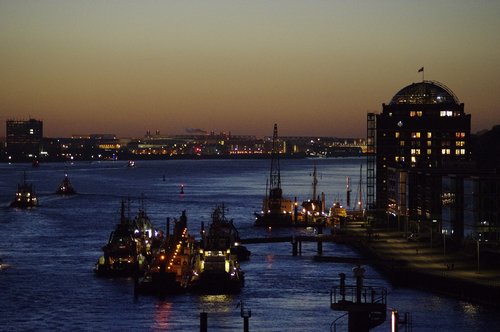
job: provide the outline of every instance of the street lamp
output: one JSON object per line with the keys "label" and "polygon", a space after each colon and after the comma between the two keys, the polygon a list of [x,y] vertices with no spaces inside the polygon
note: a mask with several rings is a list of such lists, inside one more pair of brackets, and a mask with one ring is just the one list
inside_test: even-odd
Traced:
{"label": "street lamp", "polygon": [[443,235],[443,254],[445,257],[446,253],[446,230],[444,230],[442,231]]}
{"label": "street lamp", "polygon": [[476,242],[477,242],[477,271],[479,274],[480,266],[480,239],[478,238]]}

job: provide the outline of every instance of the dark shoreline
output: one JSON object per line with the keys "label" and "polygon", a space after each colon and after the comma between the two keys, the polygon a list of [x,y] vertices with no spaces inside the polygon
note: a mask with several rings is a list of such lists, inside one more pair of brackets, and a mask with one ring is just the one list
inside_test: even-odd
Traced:
{"label": "dark shoreline", "polygon": [[[356,238],[350,245],[378,271],[384,275],[395,287],[408,287],[431,292],[457,299],[490,306],[500,307],[500,277],[496,270],[489,269],[486,267],[480,272],[475,271],[474,262],[469,261],[465,258],[461,263],[467,266],[463,273],[444,269],[439,271],[411,266],[414,262],[408,255],[400,254],[394,254],[390,257],[386,254],[382,253],[374,244],[373,240],[370,241],[358,232],[349,231],[346,231]],[[465,273],[469,274],[473,273],[477,274],[477,279],[473,280]],[[490,274],[489,280],[480,280],[483,275]],[[384,230],[378,230],[377,233],[384,233]],[[442,266],[446,266],[445,261]],[[451,263],[447,266],[451,268]]]}

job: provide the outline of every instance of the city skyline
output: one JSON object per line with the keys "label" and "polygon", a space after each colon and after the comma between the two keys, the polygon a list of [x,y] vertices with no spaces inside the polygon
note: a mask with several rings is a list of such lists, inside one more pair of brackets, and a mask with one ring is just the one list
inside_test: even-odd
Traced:
{"label": "city skyline", "polygon": [[[495,91],[500,75],[500,49],[496,41],[500,26],[500,3],[487,1],[400,2],[396,1],[369,2],[312,1],[233,2],[229,1],[191,2],[121,1],[91,2],[41,1],[34,2],[0,1],[0,40],[3,46],[0,56],[0,121],[30,117],[43,120],[45,136],[67,136],[90,133],[114,133],[119,137],[142,136],[147,131],[182,135],[186,128],[198,128],[208,131],[265,136],[271,135],[273,122],[279,124],[280,135],[358,137],[366,136],[366,112],[381,112],[383,103],[388,103],[400,89],[423,78],[419,68],[424,67],[425,79],[439,81],[449,87],[465,105],[465,112],[472,115],[472,133],[500,123],[498,108],[500,97]],[[5,127],[1,125],[0,136],[5,136]]]}

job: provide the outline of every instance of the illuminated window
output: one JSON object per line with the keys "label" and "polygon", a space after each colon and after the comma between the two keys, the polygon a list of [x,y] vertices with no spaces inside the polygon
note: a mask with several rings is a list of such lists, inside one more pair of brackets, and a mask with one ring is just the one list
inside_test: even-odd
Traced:
{"label": "illuminated window", "polygon": [[465,141],[456,141],[456,146],[461,146],[459,147],[465,146]]}
{"label": "illuminated window", "polygon": [[427,138],[432,138],[432,132],[427,132]]}
{"label": "illuminated window", "polygon": [[400,141],[400,146],[403,146],[401,147],[405,146],[405,141]]}
{"label": "illuminated window", "polygon": [[455,135],[456,138],[464,138],[465,136],[465,132],[456,132]]}
{"label": "illuminated window", "polygon": [[432,154],[432,149],[427,149],[427,154],[430,155]]}
{"label": "illuminated window", "polygon": [[30,129],[29,132],[30,130],[30,134],[34,134],[34,129]]}
{"label": "illuminated window", "polygon": [[399,156],[395,156],[395,161],[398,162],[399,162],[400,158]]}
{"label": "illuminated window", "polygon": [[465,149],[456,149],[455,152],[456,155],[465,155]]}
{"label": "illuminated window", "polygon": [[446,111],[440,111],[440,116],[443,117],[449,117],[453,116],[453,112],[448,110],[444,110]]}
{"label": "illuminated window", "polygon": [[411,135],[412,138],[420,138],[420,132],[412,132]]}
{"label": "illuminated window", "polygon": [[427,146],[431,146],[432,144],[432,142],[431,141],[427,141]]}
{"label": "illuminated window", "polygon": [[399,132],[395,132],[395,138],[399,138],[400,137],[400,133]]}
{"label": "illuminated window", "polygon": [[412,156],[411,158],[411,162],[414,163],[416,163],[417,160],[415,156]]}
{"label": "illuminated window", "polygon": [[442,155],[449,155],[451,154],[451,150],[449,149],[442,149]]}
{"label": "illuminated window", "polygon": [[420,155],[420,149],[411,149],[411,154],[414,155]]}

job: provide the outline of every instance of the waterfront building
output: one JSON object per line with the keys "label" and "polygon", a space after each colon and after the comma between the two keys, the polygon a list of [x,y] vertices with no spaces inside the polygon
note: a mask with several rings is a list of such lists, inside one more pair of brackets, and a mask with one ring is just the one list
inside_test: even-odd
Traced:
{"label": "waterfront building", "polygon": [[453,241],[460,242],[464,241],[466,242],[475,241],[484,242],[485,245],[497,245],[500,241],[500,176],[496,170],[493,169],[489,170],[483,170],[466,173],[451,174],[443,177],[442,186],[442,229],[443,233],[448,234]]}
{"label": "waterfront building", "polygon": [[27,120],[6,120],[6,143],[7,153],[14,159],[21,159],[35,158],[39,156],[42,148],[43,130],[43,124],[42,120],[31,119]]}
{"label": "waterfront building", "polygon": [[367,193],[376,193],[368,203],[379,211],[386,213],[389,222],[398,222],[398,226],[408,231],[413,221],[418,228],[432,228],[431,222],[441,224],[441,177],[456,170],[470,167],[470,138],[471,116],[464,112],[464,105],[452,91],[442,84],[434,81],[424,81],[408,85],[397,92],[388,104],[383,104],[381,114],[368,113],[368,134],[367,141],[369,153],[368,166]]}

